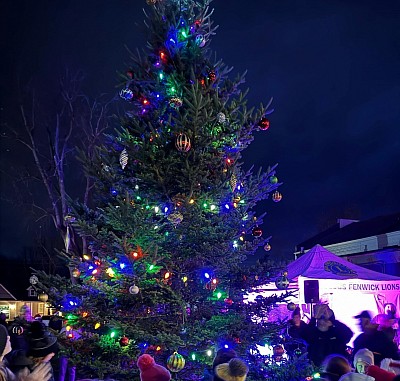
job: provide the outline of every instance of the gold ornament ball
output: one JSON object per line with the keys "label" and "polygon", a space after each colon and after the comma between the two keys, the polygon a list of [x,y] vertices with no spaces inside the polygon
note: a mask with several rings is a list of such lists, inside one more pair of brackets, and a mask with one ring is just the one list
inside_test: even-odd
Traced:
{"label": "gold ornament ball", "polygon": [[176,352],[174,352],[167,360],[167,365],[168,369],[172,372],[177,372],[181,371],[184,367],[185,365],[185,361],[184,357],[180,354]]}
{"label": "gold ornament ball", "polygon": [[46,303],[49,297],[48,294],[47,294],[43,292],[38,295],[38,300],[42,302]]}

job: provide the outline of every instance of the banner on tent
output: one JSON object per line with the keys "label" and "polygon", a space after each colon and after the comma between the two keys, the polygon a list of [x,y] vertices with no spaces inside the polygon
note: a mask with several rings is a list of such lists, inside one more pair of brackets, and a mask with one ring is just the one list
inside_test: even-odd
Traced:
{"label": "banner on tent", "polygon": [[[362,294],[374,294],[378,295],[380,294],[387,299],[396,299],[400,292],[400,280],[392,281],[378,281],[354,279],[339,280],[323,279],[318,279],[319,287],[320,302],[324,302],[321,298],[324,294],[325,296],[335,293],[340,293],[343,297]],[[299,287],[300,291],[305,290],[309,281],[307,278],[299,277]],[[301,303],[306,303],[304,296],[304,291],[299,293]]]}

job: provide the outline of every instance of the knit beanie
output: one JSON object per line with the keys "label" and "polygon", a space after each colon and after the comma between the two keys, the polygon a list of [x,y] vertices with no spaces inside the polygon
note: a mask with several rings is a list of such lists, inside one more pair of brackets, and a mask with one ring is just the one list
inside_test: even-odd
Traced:
{"label": "knit beanie", "polygon": [[2,355],[5,349],[7,342],[8,331],[7,330],[5,326],[1,325],[0,326],[0,356]]}
{"label": "knit beanie", "polygon": [[156,364],[154,358],[148,354],[144,354],[139,357],[137,361],[137,365],[140,371],[140,381],[167,381],[171,380],[171,374],[167,369],[160,365]]}
{"label": "knit beanie", "polygon": [[363,349],[358,350],[354,356],[354,360],[353,362],[355,369],[357,366],[357,362],[364,362],[369,365],[374,365],[374,356],[372,352],[366,348],[361,348]]}
{"label": "knit beanie", "polygon": [[365,374],[358,373],[352,372],[350,372],[345,374],[339,378],[339,381],[374,381],[376,380],[372,377]]}
{"label": "knit beanie", "polygon": [[249,370],[247,366],[243,361],[238,358],[232,358],[228,363],[220,364],[215,368],[215,372],[218,377],[225,381],[245,381],[247,374]]}
{"label": "knit beanie", "polygon": [[229,362],[232,358],[236,358],[237,354],[235,350],[228,348],[222,348],[217,351],[217,352],[212,365],[214,369],[217,365],[218,365]]}

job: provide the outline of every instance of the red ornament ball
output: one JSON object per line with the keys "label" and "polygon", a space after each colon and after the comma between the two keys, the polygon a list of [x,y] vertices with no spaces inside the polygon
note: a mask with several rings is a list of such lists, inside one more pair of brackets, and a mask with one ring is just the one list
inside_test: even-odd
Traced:
{"label": "red ornament ball", "polygon": [[224,301],[226,305],[231,306],[233,304],[233,300],[229,298],[226,298]]}
{"label": "red ornament ball", "polygon": [[277,356],[281,357],[285,352],[285,350],[283,346],[279,344],[273,347],[273,355],[276,356]]}
{"label": "red ornament ball", "polygon": [[216,80],[216,75],[215,70],[214,72],[213,70],[209,72],[208,75],[209,80],[213,82]]}
{"label": "red ornament ball", "polygon": [[255,227],[252,231],[252,235],[255,237],[261,237],[263,233],[262,229],[257,226],[258,227]]}
{"label": "red ornament ball", "polygon": [[121,337],[121,338],[119,342],[121,346],[128,346],[129,344],[129,338],[125,336]]}
{"label": "red ornament ball", "polygon": [[258,125],[261,130],[267,130],[270,126],[270,122],[267,118],[263,117],[259,122]]}

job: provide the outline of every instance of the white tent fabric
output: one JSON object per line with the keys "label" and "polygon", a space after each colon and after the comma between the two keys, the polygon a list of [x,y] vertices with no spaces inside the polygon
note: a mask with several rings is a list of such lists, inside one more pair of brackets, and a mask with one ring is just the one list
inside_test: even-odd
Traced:
{"label": "white tent fabric", "polygon": [[354,264],[337,256],[320,245],[316,245],[306,253],[296,260],[289,264],[287,268],[288,272],[287,276],[289,280],[294,280],[300,276],[309,278],[320,279],[336,279],[340,280],[347,279],[357,279],[381,281],[400,280],[400,278],[398,277],[370,270]]}

